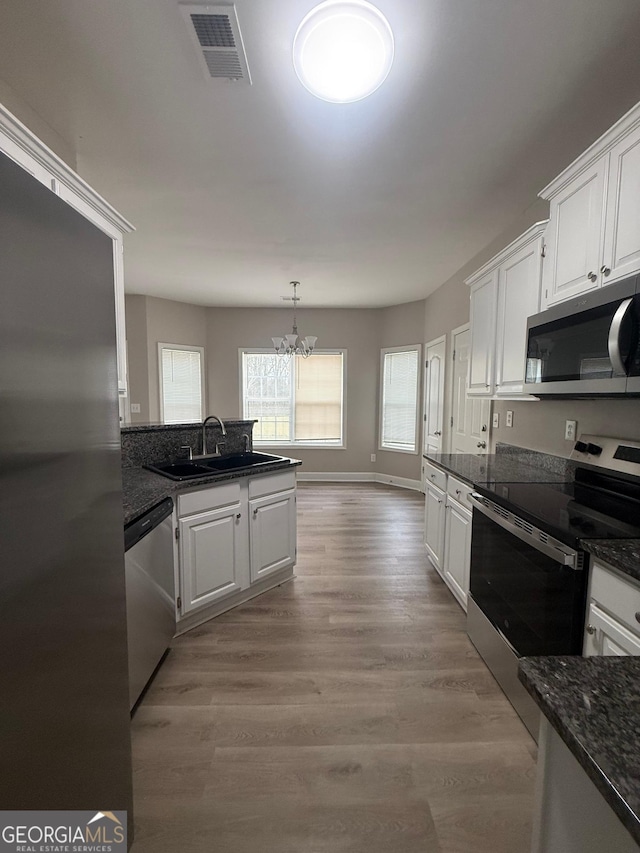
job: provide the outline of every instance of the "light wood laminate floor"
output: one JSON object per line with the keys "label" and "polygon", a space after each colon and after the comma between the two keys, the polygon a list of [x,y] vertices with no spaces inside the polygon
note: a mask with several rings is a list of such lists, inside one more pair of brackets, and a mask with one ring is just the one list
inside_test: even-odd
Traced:
{"label": "light wood laminate floor", "polygon": [[427,559],[422,545],[423,495],[375,484],[301,484],[298,494],[298,564],[295,579],[177,639],[132,722],[136,853],[421,853],[528,853],[536,757],[533,742],[465,634],[465,616]]}

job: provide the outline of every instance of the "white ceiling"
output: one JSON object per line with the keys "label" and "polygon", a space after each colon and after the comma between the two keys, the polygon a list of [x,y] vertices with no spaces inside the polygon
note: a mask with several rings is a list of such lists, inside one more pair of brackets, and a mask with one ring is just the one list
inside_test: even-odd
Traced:
{"label": "white ceiling", "polygon": [[395,32],[396,58],[386,83],[367,100],[344,106],[315,100],[300,84],[292,67],[291,46],[296,27],[315,0],[237,0],[236,5],[254,85],[205,79],[177,0],[2,0],[0,11],[0,77],[77,151],[79,172],[138,228],[126,243],[126,290],[201,304],[275,306],[289,293],[288,280],[300,279],[302,305],[382,306],[422,299],[450,277],[535,201],[537,191],[640,96],[639,71],[640,4],[635,0],[376,0]]}

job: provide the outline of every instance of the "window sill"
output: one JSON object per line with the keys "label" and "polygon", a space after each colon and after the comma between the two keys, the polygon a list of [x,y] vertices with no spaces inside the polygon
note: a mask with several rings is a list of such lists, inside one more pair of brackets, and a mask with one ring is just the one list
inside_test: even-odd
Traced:
{"label": "window sill", "polygon": [[419,455],[419,450],[415,449],[416,450],[409,450],[398,448],[378,446],[378,451],[383,452],[402,453],[408,455]]}
{"label": "window sill", "polygon": [[342,444],[338,445],[328,444],[302,443],[289,443],[263,442],[254,440],[253,445],[254,449],[258,449],[277,448],[281,450],[286,449],[293,450],[298,449],[331,450],[346,450],[346,445]]}

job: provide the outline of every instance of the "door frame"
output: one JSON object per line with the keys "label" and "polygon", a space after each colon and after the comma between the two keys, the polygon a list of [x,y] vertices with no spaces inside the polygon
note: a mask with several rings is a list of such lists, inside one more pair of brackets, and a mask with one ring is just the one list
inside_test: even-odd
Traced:
{"label": "door frame", "polygon": [[471,325],[469,320],[467,322],[451,330],[449,334],[449,340],[447,348],[446,365],[445,369],[446,373],[445,380],[446,384],[445,403],[445,418],[446,452],[451,453],[453,444],[452,439],[452,434],[451,419],[453,415],[454,385],[454,360],[453,356],[454,350],[455,337],[459,334],[470,331]]}
{"label": "door frame", "polygon": [[448,353],[447,334],[444,334],[424,344],[424,357],[425,365],[423,381],[423,408],[421,444],[421,455],[426,452],[425,444],[427,435],[426,426],[427,422],[428,384],[427,352],[430,347],[443,343],[445,344],[445,357],[443,366],[445,373],[443,380],[443,434],[441,444],[441,452],[445,452],[446,443],[446,415],[447,379],[447,363]]}

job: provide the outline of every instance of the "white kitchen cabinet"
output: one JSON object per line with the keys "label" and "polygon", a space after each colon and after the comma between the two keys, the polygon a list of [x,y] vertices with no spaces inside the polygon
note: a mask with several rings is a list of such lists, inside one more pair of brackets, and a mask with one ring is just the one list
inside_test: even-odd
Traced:
{"label": "white kitchen cabinet", "polygon": [[242,510],[239,504],[233,505],[195,515],[179,521],[182,613],[186,614],[206,604],[210,604],[243,588],[241,534]]}
{"label": "white kitchen cabinet", "polygon": [[470,300],[471,343],[468,394],[490,396],[494,393],[495,337],[498,278],[497,270],[492,270],[471,285]]}
{"label": "white kitchen cabinet", "polygon": [[523,393],[526,361],[526,330],[528,317],[540,312],[540,303],[543,257],[543,233],[544,223],[540,223],[527,231],[520,240],[521,245],[501,263],[498,269],[498,315],[497,319],[495,396],[511,396]]}
{"label": "white kitchen cabinet", "polygon": [[445,492],[429,482],[426,487],[425,502],[425,546],[431,561],[439,572],[443,574],[443,564],[445,525]]}
{"label": "white kitchen cabinet", "polygon": [[544,277],[545,306],[552,305],[601,286],[602,275],[599,271],[603,240],[605,177],[609,158],[603,156],[588,169],[581,172],[551,198]]}
{"label": "white kitchen cabinet", "polygon": [[444,576],[449,587],[465,611],[467,607],[467,597],[469,586],[469,577],[471,546],[472,513],[450,497],[447,496],[445,514]]}
{"label": "white kitchen cabinet", "polygon": [[294,489],[254,499],[249,502],[250,518],[249,526],[250,540],[250,573],[252,583],[276,572],[285,567],[293,564],[296,559],[296,497]]}
{"label": "white kitchen cabinet", "polygon": [[178,592],[177,616],[180,630],[186,630],[255,595],[291,576],[296,559],[296,478],[292,469],[227,481],[216,485],[181,491],[177,497],[176,526],[175,573]]}
{"label": "white kitchen cabinet", "polygon": [[125,219],[63,161],[0,104],[0,151],[10,157],[49,189],[67,202],[112,239],[113,245],[116,346],[118,378],[118,392],[123,396],[127,394],[126,353],[124,298],[123,235],[134,230],[132,225]]}
{"label": "white kitchen cabinet", "polygon": [[536,223],[465,281],[470,288],[471,345],[468,395],[472,396],[501,397],[523,396],[526,358],[526,338],[527,318],[540,310],[543,255],[543,238],[547,221]]}
{"label": "white kitchen cabinet", "polygon": [[640,655],[640,585],[631,578],[610,567],[595,561],[590,574],[583,651],[584,656],[615,656]]}
{"label": "white kitchen cabinet", "polygon": [[543,306],[550,306],[634,274],[640,271],[640,103],[617,122],[540,193],[540,197],[550,201],[550,219],[546,242],[547,257],[545,261],[543,283]]}
{"label": "white kitchen cabinet", "polygon": [[611,150],[608,177],[608,194],[606,211],[603,262],[600,269],[605,284],[633,274],[640,270],[640,126],[637,126],[623,137]]}

